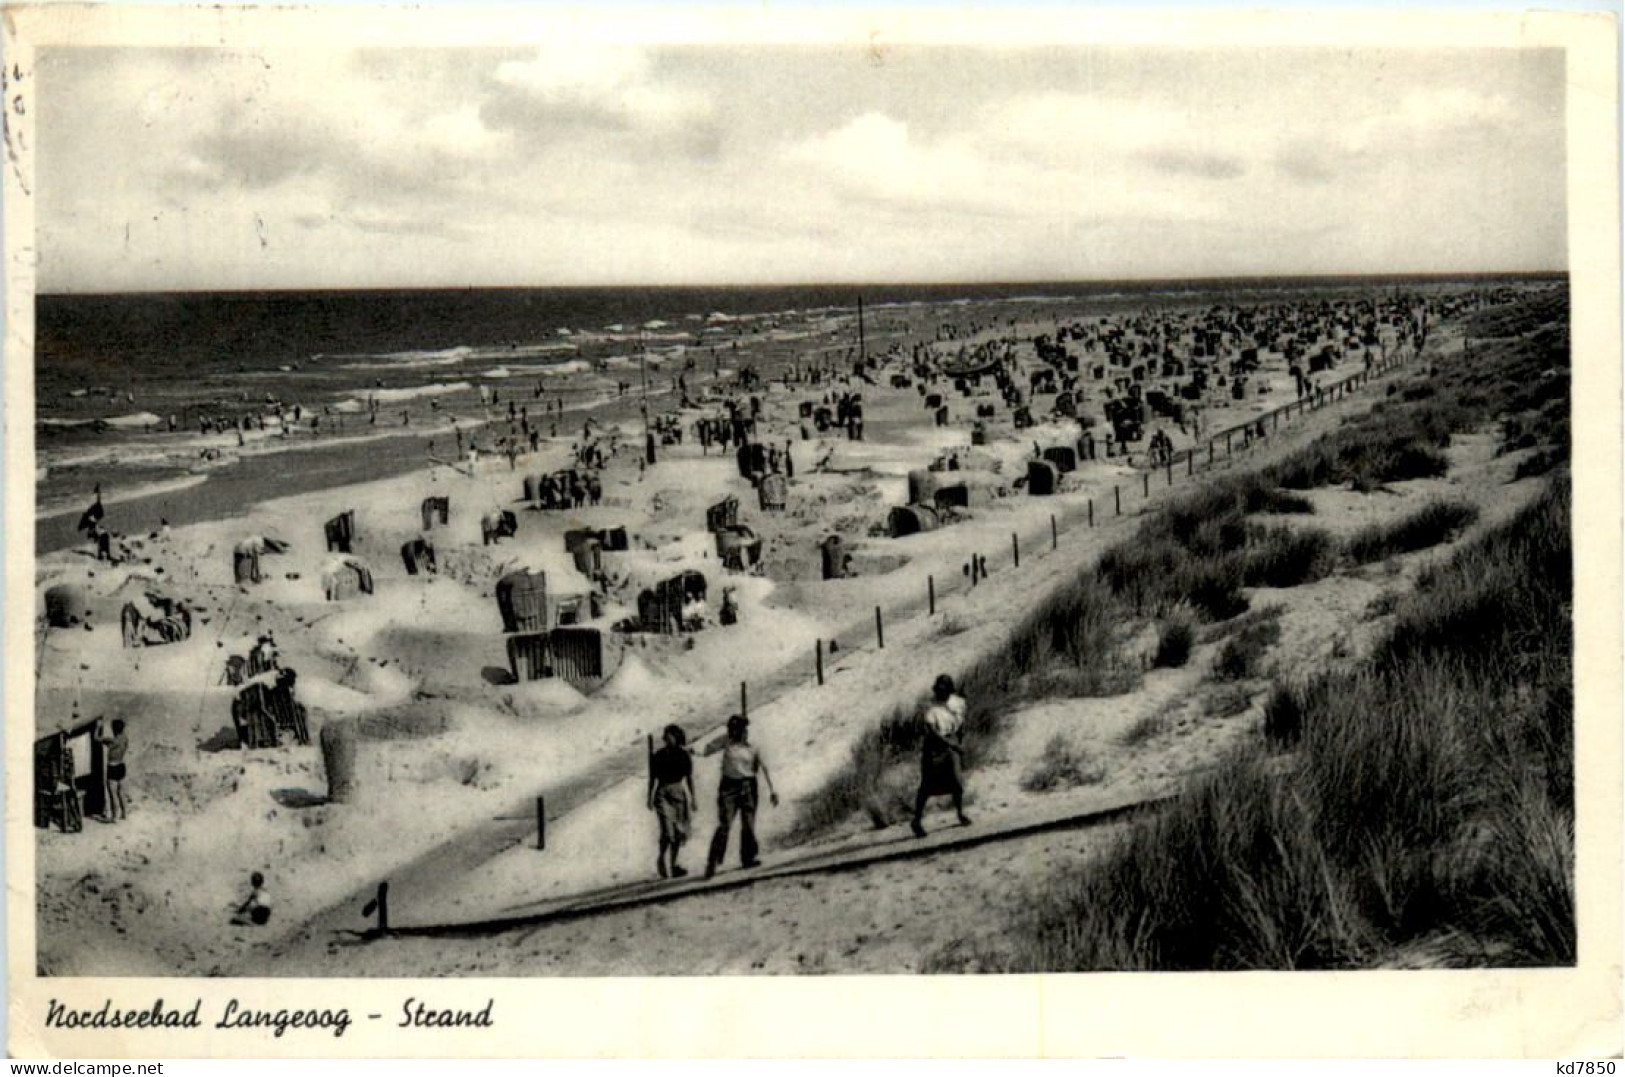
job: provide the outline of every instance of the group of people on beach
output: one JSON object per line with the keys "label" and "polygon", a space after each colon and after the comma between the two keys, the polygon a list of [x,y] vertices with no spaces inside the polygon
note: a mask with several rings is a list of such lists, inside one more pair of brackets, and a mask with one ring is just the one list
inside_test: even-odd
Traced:
{"label": "group of people on beach", "polygon": [[[713,877],[725,858],[735,817],[739,818],[741,866],[748,869],[758,865],[759,847],[755,831],[755,817],[759,802],[758,776],[766,782],[772,806],[780,801],[760,749],[748,742],[749,719],[737,713],[727,720],[727,740],[722,746],[721,776],[718,791],[718,823],[708,850],[705,878]],[[663,747],[650,756],[647,807],[656,814],[659,824],[658,874],[663,878],[681,878],[689,873],[679,863],[680,852],[691,833],[697,801],[693,783],[693,763],[684,729],[673,723],[663,730]]]}
{"label": "group of people on beach", "polygon": [[[761,797],[757,778],[766,783],[770,804],[776,807],[780,801],[761,750],[749,742],[749,719],[736,713],[726,722],[726,739],[719,745],[722,756],[717,796],[718,821],[709,844],[703,877],[711,879],[725,860],[735,818],[740,824],[740,862],[743,869],[758,867],[760,849],[754,824]],[[932,797],[949,796],[960,826],[972,823],[964,811],[963,756],[968,705],[946,673],[933,683],[932,700],[918,719],[921,738],[920,773],[910,825],[915,836],[925,838],[924,812]],[[670,723],[662,733],[663,746],[650,754],[646,806],[658,819],[657,871],[661,878],[681,878],[690,874],[679,862],[681,851],[691,835],[698,802],[693,779],[693,759],[683,727]]]}

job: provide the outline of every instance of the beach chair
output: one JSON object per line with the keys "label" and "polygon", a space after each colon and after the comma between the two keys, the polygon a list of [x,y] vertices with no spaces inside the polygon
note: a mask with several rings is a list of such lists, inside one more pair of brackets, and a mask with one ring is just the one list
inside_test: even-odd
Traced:
{"label": "beach chair", "polygon": [[82,831],[83,813],[75,781],[75,765],[74,754],[65,734],[56,733],[36,741],[34,754],[35,826],[44,830],[54,825],[65,833]]}
{"label": "beach chair", "polygon": [[758,488],[760,508],[765,511],[781,511],[786,507],[788,483],[784,475],[775,473],[766,475],[762,478]]}
{"label": "beach chair", "polygon": [[422,523],[422,530],[429,531],[437,520],[442,526],[449,522],[449,496],[433,496],[423,500],[421,507]]}
{"label": "beach chair", "polygon": [[735,525],[715,533],[717,553],[725,569],[731,572],[746,572],[760,563],[763,543],[750,528],[742,525]]}
{"label": "beach chair", "polygon": [[822,574],[824,580],[838,579],[844,577],[844,545],[842,537],[838,535],[831,535],[819,543]]}
{"label": "beach chair", "polygon": [[232,702],[231,714],[241,750],[279,747],[279,742],[275,720],[259,703],[259,696],[249,697],[247,692],[257,686],[249,685]]}
{"label": "beach chair", "polygon": [[739,503],[737,498],[730,497],[707,509],[706,517],[707,529],[713,532],[717,532],[737,524]]}
{"label": "beach chair", "polygon": [[415,538],[402,545],[401,554],[405,569],[409,575],[417,575],[421,571],[430,574],[437,574],[437,563],[433,545],[423,538]]}
{"label": "beach chair", "polygon": [[144,642],[145,620],[135,605],[127,602],[121,612],[121,626],[123,647],[128,648],[141,646]]}
{"label": "beach chair", "polygon": [[355,539],[355,531],[354,510],[349,510],[329,520],[324,526],[327,548],[329,552],[350,553]]}

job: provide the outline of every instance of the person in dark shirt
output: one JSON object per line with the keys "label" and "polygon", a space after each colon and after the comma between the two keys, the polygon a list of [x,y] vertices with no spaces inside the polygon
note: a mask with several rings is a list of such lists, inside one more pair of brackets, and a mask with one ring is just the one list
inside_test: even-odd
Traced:
{"label": "person in dark shirt", "polygon": [[661,877],[684,877],[688,872],[678,864],[679,851],[691,833],[693,807],[697,803],[692,780],[693,760],[686,746],[686,735],[680,725],[667,725],[663,733],[664,746],[651,756],[648,806],[656,815],[659,822],[659,850],[657,868]]}

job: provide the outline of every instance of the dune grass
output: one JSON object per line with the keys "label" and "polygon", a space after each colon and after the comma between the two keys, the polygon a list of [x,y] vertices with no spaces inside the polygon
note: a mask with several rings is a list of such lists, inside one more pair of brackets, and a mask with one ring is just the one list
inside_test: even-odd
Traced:
{"label": "dune grass", "polygon": [[1156,668],[1181,668],[1187,663],[1196,641],[1195,622],[1189,613],[1175,609],[1160,627],[1157,647],[1151,663]]}
{"label": "dune grass", "polygon": [[1257,512],[1300,512],[1313,506],[1298,495],[1286,495],[1255,474],[1222,479],[1175,500],[1141,525],[1134,539],[1107,550],[1098,564],[1097,574],[1130,609],[1142,616],[1166,617],[1176,605],[1185,604],[1207,622],[1225,621],[1248,610],[1244,587],[1292,587],[1321,578],[1331,569],[1333,544],[1328,534],[1317,529],[1248,523],[1248,515]]}
{"label": "dune grass", "polygon": [[[963,731],[964,767],[968,772],[984,764],[1015,709],[1024,701],[1037,698],[1118,694],[1138,686],[1139,668],[1121,657],[1115,635],[1122,611],[1113,596],[1093,575],[1085,574],[1053,594],[1018,624],[1002,648],[955,678],[958,691],[969,705]],[[809,840],[861,812],[877,828],[898,823],[911,813],[921,735],[918,719],[924,699],[894,709],[884,721],[862,733],[853,745],[846,764],[822,786],[801,800],[786,840],[792,844]]]}
{"label": "dune grass", "polygon": [[1478,508],[1470,503],[1449,501],[1433,501],[1414,512],[1396,521],[1369,526],[1351,535],[1343,544],[1344,553],[1356,564],[1366,564],[1385,560],[1396,555],[1418,551],[1453,540],[1459,532],[1475,522],[1480,514]]}
{"label": "dune grass", "polygon": [[[1566,439],[1566,388],[1567,352],[1567,332],[1541,329],[1467,360],[1444,359],[1430,382],[1437,391],[1390,399],[1262,471],[1218,478],[1168,503],[1142,523],[1132,538],[1105,551],[1099,562],[1022,620],[1006,643],[961,677],[962,691],[971,705],[966,732],[966,768],[984,761],[1016,706],[1036,698],[1117,694],[1138,685],[1139,666],[1119,655],[1115,629],[1128,620],[1189,615],[1212,626],[1242,631],[1251,606],[1246,588],[1300,586],[1322,578],[1336,566],[1341,545],[1319,529],[1256,522],[1248,517],[1313,513],[1304,491],[1337,483],[1373,491],[1384,483],[1446,474],[1451,438],[1510,410],[1539,410]],[[845,767],[800,805],[790,840],[806,840],[863,810],[878,827],[900,820],[919,738],[915,719],[923,700],[898,708],[886,722],[860,736]],[[1234,645],[1231,662],[1248,677],[1257,673],[1257,658],[1245,650],[1255,639]],[[1180,648],[1179,631],[1174,636],[1157,661],[1172,665]],[[1417,528],[1424,537],[1437,521]],[[1278,703],[1274,693],[1265,714]]]}
{"label": "dune grass", "polygon": [[955,963],[984,971],[1154,969],[1340,968],[1384,963],[1411,946],[1427,944],[1457,965],[1563,965],[1575,961],[1569,492],[1561,476],[1538,501],[1428,574],[1401,604],[1392,632],[1356,670],[1274,688],[1265,708],[1265,729],[1277,745],[1294,745],[1293,756],[1272,758],[1266,741],[1248,741],[1165,811],[1135,823],[1113,849],[1089,867],[1061,875],[1029,895],[997,946]]}
{"label": "dune grass", "polygon": [[1041,756],[1022,777],[1021,788],[1029,792],[1045,792],[1101,783],[1105,776],[1105,769],[1090,753],[1073,745],[1063,734],[1056,734],[1048,741]]}
{"label": "dune grass", "polygon": [[1282,635],[1279,619],[1262,620],[1247,626],[1229,637],[1215,660],[1212,672],[1213,679],[1222,682],[1233,682],[1251,679],[1261,675],[1263,658]]}

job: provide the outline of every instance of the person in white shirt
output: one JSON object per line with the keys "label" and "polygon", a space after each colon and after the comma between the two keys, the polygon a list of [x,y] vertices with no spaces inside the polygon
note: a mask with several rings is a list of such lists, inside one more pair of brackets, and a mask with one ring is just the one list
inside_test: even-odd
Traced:
{"label": "person in white shirt", "polygon": [[753,824],[758,802],[757,773],[767,782],[771,804],[777,807],[779,800],[766,765],[759,750],[748,742],[748,718],[734,714],[727,722],[728,741],[722,751],[721,777],[718,794],[718,825],[711,842],[705,876],[711,878],[724,860],[733,818],[738,815],[741,825],[741,867],[754,868],[758,862],[758,846]]}
{"label": "person in white shirt", "polygon": [[911,828],[916,837],[924,837],[923,816],[927,801],[934,796],[950,796],[960,824],[969,825],[971,821],[963,811],[962,750],[963,729],[967,708],[966,700],[955,694],[952,678],[943,673],[936,680],[933,687],[933,701],[922,716],[923,733],[921,763],[921,779],[916,796]]}

